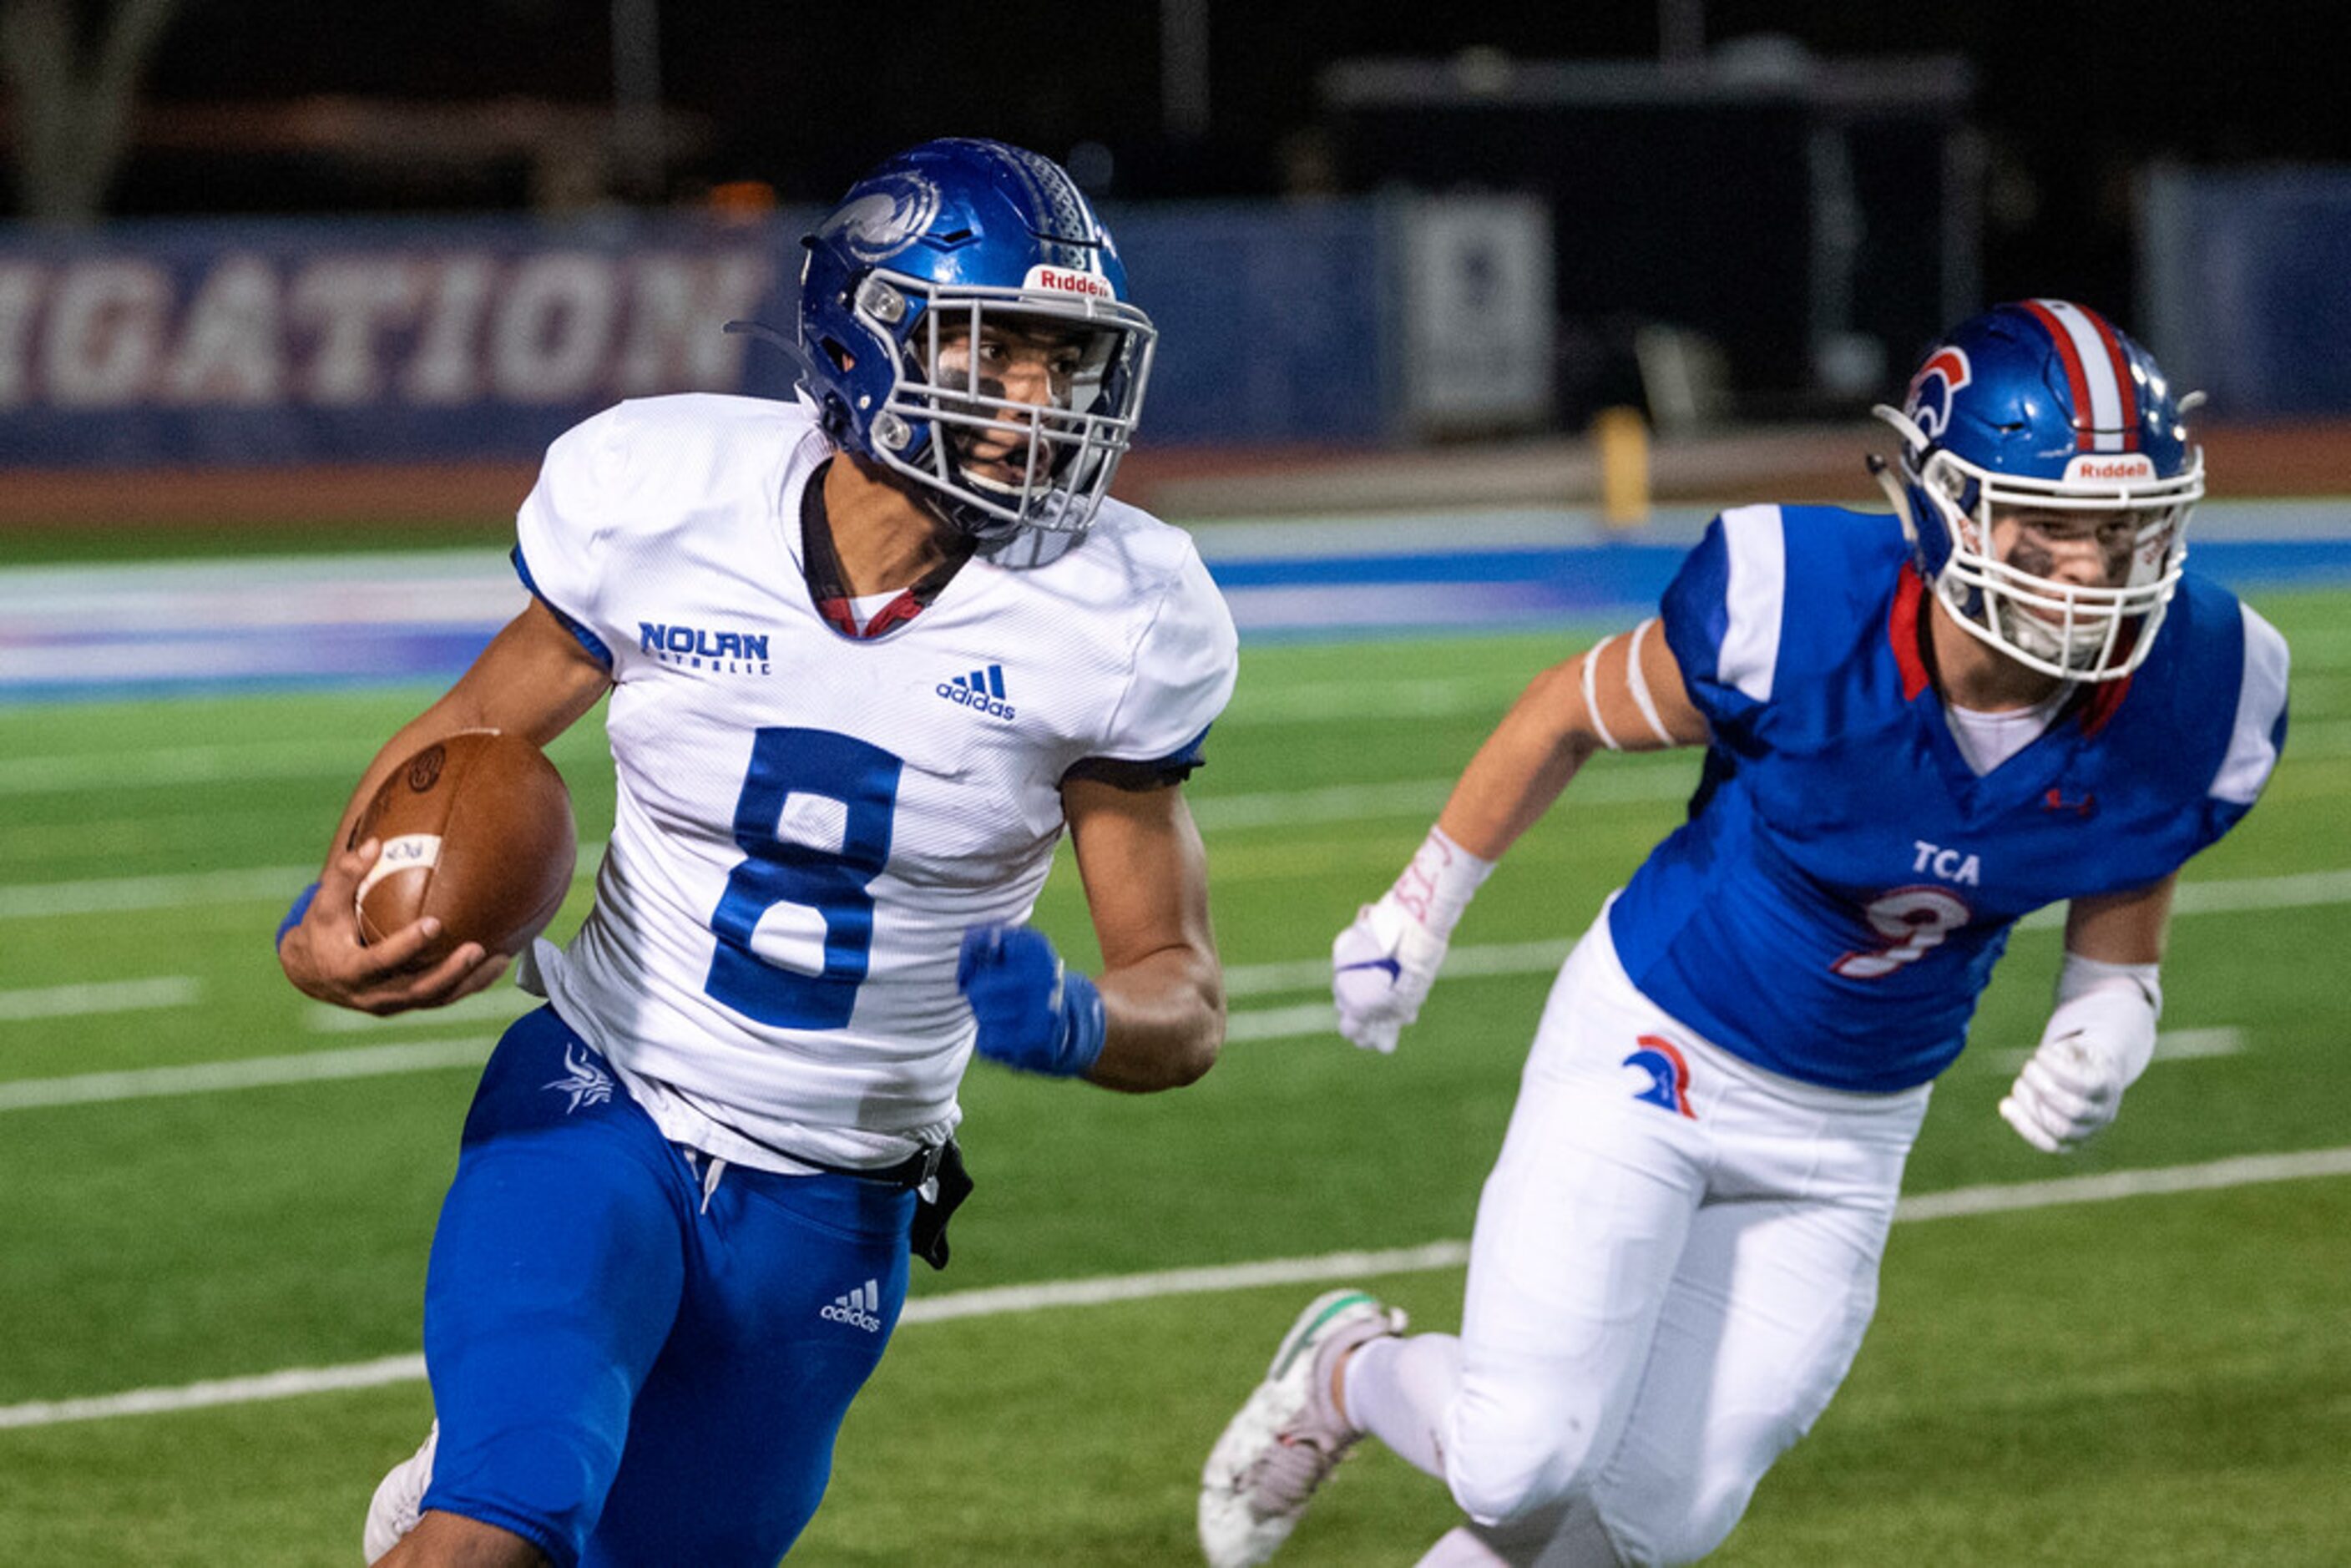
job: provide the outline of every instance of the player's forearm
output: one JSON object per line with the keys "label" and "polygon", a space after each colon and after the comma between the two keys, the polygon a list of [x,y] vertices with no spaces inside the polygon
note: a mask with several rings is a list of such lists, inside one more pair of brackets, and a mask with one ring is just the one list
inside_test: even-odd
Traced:
{"label": "player's forearm", "polygon": [[469,728],[510,730],[543,747],[591,708],[611,686],[610,674],[585,655],[570,634],[535,601],[502,631],[451,689],[399,730],[381,748],[363,773],[337,825],[328,855],[340,852],[360,811],[392,769],[428,744]]}
{"label": "player's forearm", "polygon": [[2149,886],[2124,893],[2078,897],[2069,904],[2064,946],[2067,954],[2113,964],[2139,965],[2161,962],[2177,883],[2177,873]]}
{"label": "player's forearm", "polygon": [[1553,667],[1537,676],[1469,761],[1439,817],[1437,826],[1460,847],[1485,861],[1495,861],[1548,810],[1599,743],[1576,721],[1582,706],[1574,663]]}
{"label": "player's forearm", "polygon": [[1102,1087],[1134,1092],[1147,1092],[1180,1087],[1198,1080],[1213,1065],[1223,1041],[1226,1017],[1220,968],[1214,956],[1186,946],[1162,950],[1134,963],[1103,972],[1097,978],[1108,1025],[1103,1051],[1085,1077]]}

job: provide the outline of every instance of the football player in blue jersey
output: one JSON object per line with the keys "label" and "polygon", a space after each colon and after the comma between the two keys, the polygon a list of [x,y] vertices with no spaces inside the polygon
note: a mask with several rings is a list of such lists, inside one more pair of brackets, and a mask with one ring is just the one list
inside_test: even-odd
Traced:
{"label": "football player in blue jersey", "polygon": [[[360,783],[320,885],[279,932],[284,968],[308,995],[379,1013],[444,1003],[489,982],[502,964],[474,943],[430,962],[427,922],[360,946],[352,904],[379,849],[348,842],[359,807],[402,758],[457,729],[497,727],[545,743],[607,695],[619,808],[590,914],[569,945],[534,948],[526,982],[549,998],[499,1042],[466,1122],[425,1285],[424,1339],[438,1426],[378,1490],[364,1532],[371,1562],[615,1567],[768,1568],[792,1543],[826,1487],[835,1432],[900,1319],[912,1253],[945,1264],[945,1215],[964,1192],[956,1087],[975,1053],[1020,1070],[1139,1092],[1186,1084],[1215,1061],[1225,1019],[1199,841],[1180,789],[1235,682],[1233,622],[1187,536],[1106,495],[1135,428],[1155,337],[1110,236],[1068,174],[1044,157],[991,141],[926,141],[872,170],[809,237],[799,310],[799,401],[689,395],[623,402],[558,439],[517,520],[527,605],[444,697],[392,738]],[[1072,840],[1103,967],[1081,976],[1027,922],[1065,830]]]}
{"label": "football player in blue jersey", "polygon": [[1402,1336],[1403,1316],[1357,1291],[1331,1291],[1304,1311],[1206,1465],[1198,1515],[1202,1547],[1216,1568],[1265,1562],[1336,1461],[1366,1432],[1447,1485],[1469,1521],[1438,1540],[1424,1565],[1687,1563],[1724,1542],[1767,1469],[1823,1411],[1862,1342],[1907,1152],[2014,922],[2047,904],[2066,904],[2062,970],[2046,1030],[1999,1112],[2036,1149],[2071,1151],[2105,1127],[2153,1052],[2161,999],[2158,968],[2178,869],[2245,815],[2274,767],[2285,729],[2287,650],[2277,632],[2226,591],[2181,570],[2184,528],[2203,480],[2178,398],[2149,355],[2091,308],[2043,298],[2000,307],[1960,324],[1925,358],[1902,408],[1877,411],[1900,434],[1899,460],[1880,468],[1895,517],[1815,507],[1746,507],[1715,519],[1667,591],[1659,615],[1539,674],[1475,756],[1405,873],[1334,942],[1334,990],[1343,1033],[1384,1052],[1419,1012],[1464,906],[1500,857],[1597,751],[1708,747],[1688,817],[1612,899],[1562,967],[1539,1025],[1502,1151],[1479,1201],[1460,1335]]}

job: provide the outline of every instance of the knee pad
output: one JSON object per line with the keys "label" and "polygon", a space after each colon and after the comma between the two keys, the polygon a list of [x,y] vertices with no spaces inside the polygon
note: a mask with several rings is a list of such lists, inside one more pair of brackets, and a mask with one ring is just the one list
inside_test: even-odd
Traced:
{"label": "knee pad", "polygon": [[1475,1395],[1467,1387],[1455,1406],[1445,1441],[1445,1478],[1458,1503],[1476,1521],[1489,1525],[1508,1523],[1551,1505],[1560,1504],[1588,1490],[1604,1456],[1596,1452],[1600,1412],[1590,1403],[1571,1398],[1546,1398],[1525,1390]]}

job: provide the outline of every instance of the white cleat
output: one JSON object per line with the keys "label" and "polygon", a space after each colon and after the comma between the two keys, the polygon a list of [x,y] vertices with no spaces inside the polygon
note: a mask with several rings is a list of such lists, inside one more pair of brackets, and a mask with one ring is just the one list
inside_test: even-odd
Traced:
{"label": "white cleat", "polygon": [[392,1468],[381,1481],[371,1499],[363,1532],[364,1561],[371,1565],[390,1552],[402,1538],[419,1525],[423,1500],[431,1481],[438,1434],[437,1418],[421,1447],[409,1458]]}
{"label": "white cleat", "polygon": [[1263,1381],[1221,1434],[1204,1468],[1197,1518],[1200,1546],[1210,1568],[1256,1568],[1269,1560],[1290,1534],[1313,1493],[1363,1433],[1343,1419],[1332,1395],[1332,1373],[1337,1356],[1372,1339],[1402,1332],[1406,1315],[1357,1290],[1325,1292],[1304,1309],[1282,1341]]}

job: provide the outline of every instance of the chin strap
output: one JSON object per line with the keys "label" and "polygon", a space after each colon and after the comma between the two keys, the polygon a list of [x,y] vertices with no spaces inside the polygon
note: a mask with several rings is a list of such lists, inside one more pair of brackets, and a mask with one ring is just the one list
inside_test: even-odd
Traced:
{"label": "chin strap", "polygon": [[1865,459],[1870,473],[1885,494],[1901,527],[1919,573],[1928,580],[1928,591],[1947,605],[1958,621],[1971,631],[1980,630],[1976,618],[1989,614],[1980,589],[1970,586],[1964,600],[1956,600],[1946,587],[1942,573],[1927,573],[1925,553],[1916,517],[1912,488],[1884,456],[1872,452]]}
{"label": "chin strap", "polygon": [[722,330],[725,334],[747,336],[773,349],[786,360],[793,371],[796,383],[808,383],[813,379],[814,367],[806,351],[795,339],[765,323],[747,319],[730,319],[723,324]]}
{"label": "chin strap", "polygon": [[925,486],[920,500],[958,534],[974,541],[981,553],[989,553],[1029,529],[1025,523],[1001,518],[960,500],[954,495]]}
{"label": "chin strap", "polygon": [[[1879,454],[1872,453],[1865,457],[1868,470],[1887,497],[1915,554],[1922,551],[1920,532],[1907,476],[1896,474],[1894,465]],[[1903,439],[1906,451],[1923,450],[1930,444],[1925,432],[1903,412],[1887,404],[1876,404],[1871,410],[1873,416],[1893,427]]]}
{"label": "chin strap", "polygon": [[1920,547],[1920,539],[1907,487],[1896,475],[1887,459],[1873,452],[1865,457],[1869,472],[1887,498],[1902,528],[1906,540],[1916,554]]}

